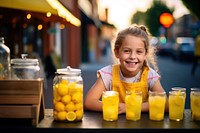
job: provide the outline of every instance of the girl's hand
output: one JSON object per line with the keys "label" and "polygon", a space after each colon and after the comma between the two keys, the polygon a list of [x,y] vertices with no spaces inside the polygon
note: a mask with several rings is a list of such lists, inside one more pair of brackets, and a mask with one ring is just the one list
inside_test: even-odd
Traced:
{"label": "girl's hand", "polygon": [[118,110],[118,114],[122,114],[126,112],[126,107],[125,103],[119,103]]}

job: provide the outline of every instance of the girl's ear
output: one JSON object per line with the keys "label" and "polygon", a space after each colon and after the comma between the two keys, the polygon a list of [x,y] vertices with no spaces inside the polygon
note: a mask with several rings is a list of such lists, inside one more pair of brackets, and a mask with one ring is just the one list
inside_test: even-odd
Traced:
{"label": "girl's ear", "polygon": [[114,49],[114,53],[116,58],[119,58],[119,53],[117,49]]}

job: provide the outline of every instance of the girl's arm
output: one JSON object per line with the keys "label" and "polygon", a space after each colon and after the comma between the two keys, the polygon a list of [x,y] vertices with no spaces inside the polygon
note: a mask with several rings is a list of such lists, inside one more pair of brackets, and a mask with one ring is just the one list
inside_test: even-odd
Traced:
{"label": "girl's arm", "polygon": [[102,79],[100,75],[95,83],[90,89],[87,94],[85,98],[84,104],[84,108],[87,110],[98,111],[102,111],[102,101],[101,103],[100,99],[102,95],[103,91],[107,90],[106,89],[105,87]]}
{"label": "girl's arm", "polygon": [[148,112],[149,110],[149,103],[148,102],[144,102],[143,101],[142,106],[141,112]]}

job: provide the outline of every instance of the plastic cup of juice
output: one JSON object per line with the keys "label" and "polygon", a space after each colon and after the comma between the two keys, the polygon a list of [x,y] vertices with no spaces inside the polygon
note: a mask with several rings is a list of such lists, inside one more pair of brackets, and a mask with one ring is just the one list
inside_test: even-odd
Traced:
{"label": "plastic cup of juice", "polygon": [[118,92],[114,91],[104,91],[102,96],[102,100],[103,114],[103,120],[108,121],[116,121],[118,118],[118,110],[119,100],[119,96]]}
{"label": "plastic cup of juice", "polygon": [[126,119],[129,120],[134,120],[132,121],[140,120],[141,116],[142,99],[142,92],[136,92],[126,91],[125,103],[126,105]]}
{"label": "plastic cup of juice", "polygon": [[179,121],[183,119],[184,110],[185,106],[185,93],[179,90],[180,91],[169,91],[169,119],[172,120]]}
{"label": "plastic cup of juice", "polygon": [[149,102],[149,119],[151,120],[160,121],[164,119],[165,110],[166,98],[166,92],[155,92],[149,91],[149,100],[148,98]]}
{"label": "plastic cup of juice", "polygon": [[190,101],[191,111],[192,119],[195,120],[200,120],[200,88],[191,88],[190,95]]}

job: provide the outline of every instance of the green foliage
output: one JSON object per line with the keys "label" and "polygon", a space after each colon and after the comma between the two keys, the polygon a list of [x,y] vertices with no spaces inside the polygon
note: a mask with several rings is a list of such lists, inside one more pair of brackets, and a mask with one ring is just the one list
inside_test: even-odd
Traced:
{"label": "green foliage", "polygon": [[141,25],[145,25],[145,19],[146,17],[145,12],[138,11],[132,16],[131,21],[132,25],[134,23]]}

